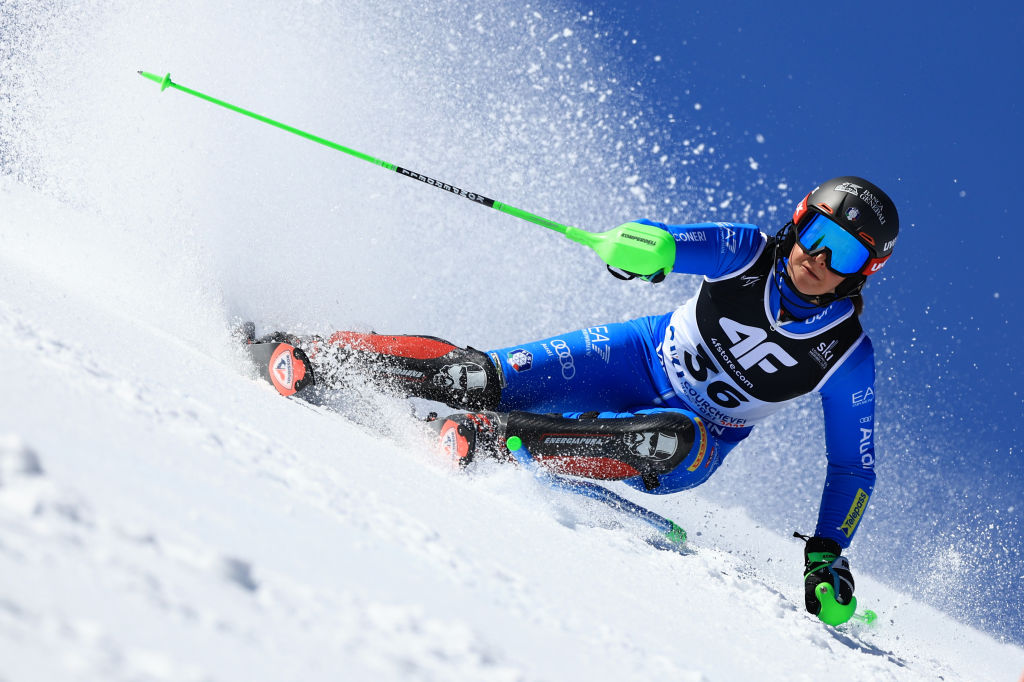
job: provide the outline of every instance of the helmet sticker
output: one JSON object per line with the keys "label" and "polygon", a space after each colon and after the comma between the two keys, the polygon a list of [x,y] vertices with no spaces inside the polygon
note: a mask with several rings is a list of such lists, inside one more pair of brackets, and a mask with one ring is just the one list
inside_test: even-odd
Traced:
{"label": "helmet sticker", "polygon": [[845,215],[849,221],[854,222],[860,217],[860,211],[855,207],[850,207],[846,210]]}
{"label": "helmet sticker", "polygon": [[886,225],[886,220],[882,202],[878,199],[869,190],[864,189],[861,193],[859,198],[866,202],[876,215],[879,221],[882,225]]}
{"label": "helmet sticker", "polygon": [[[867,204],[876,215],[879,221],[882,225],[886,225],[886,219],[882,202],[869,190],[864,188],[860,185],[849,182],[843,182],[833,187],[834,191],[842,191],[856,196]],[[856,218],[850,218],[852,221]]]}
{"label": "helmet sticker", "polygon": [[807,202],[811,195],[809,194],[803,198],[794,211],[793,220],[794,225],[798,225],[801,221],[807,211]]}
{"label": "helmet sticker", "polygon": [[836,191],[841,191],[849,193],[854,195],[859,196],[861,192],[861,186],[848,182],[844,182],[840,184],[835,186],[834,189]]}

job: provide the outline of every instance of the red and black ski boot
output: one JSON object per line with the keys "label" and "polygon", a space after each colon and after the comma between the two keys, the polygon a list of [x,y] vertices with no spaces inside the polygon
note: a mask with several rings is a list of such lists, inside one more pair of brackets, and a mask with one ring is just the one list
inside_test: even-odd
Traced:
{"label": "red and black ski boot", "polygon": [[437,420],[433,423],[438,431],[438,447],[441,454],[458,466],[465,467],[478,457],[499,456],[504,442],[506,415],[492,412],[453,414]]}

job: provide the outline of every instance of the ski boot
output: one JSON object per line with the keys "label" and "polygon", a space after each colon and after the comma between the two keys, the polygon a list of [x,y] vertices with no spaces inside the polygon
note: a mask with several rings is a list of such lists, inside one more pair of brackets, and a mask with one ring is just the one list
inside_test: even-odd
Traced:
{"label": "ski boot", "polygon": [[[336,332],[328,337],[316,335],[299,336],[285,332],[274,332],[249,342],[250,354],[255,346],[283,343],[303,352],[316,379],[316,388],[308,394],[349,389],[360,394],[365,388],[404,397],[414,397],[446,404],[457,409],[486,410],[496,407],[500,399],[502,379],[500,371],[487,354],[475,349],[459,347],[434,337],[407,335],[397,336],[355,332]],[[255,335],[249,330],[250,339]]]}
{"label": "ski boot", "polygon": [[442,456],[460,468],[464,468],[481,456],[501,457],[504,445],[505,423],[507,415],[494,412],[453,414],[433,422],[438,438],[438,448]]}

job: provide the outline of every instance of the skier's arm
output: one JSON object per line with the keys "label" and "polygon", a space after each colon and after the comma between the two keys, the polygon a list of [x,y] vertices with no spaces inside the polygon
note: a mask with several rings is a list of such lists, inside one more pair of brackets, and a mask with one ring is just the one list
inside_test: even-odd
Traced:
{"label": "skier's arm", "polygon": [[766,241],[766,237],[755,225],[727,223],[704,223],[684,225],[673,225],[642,219],[633,222],[659,227],[672,234],[676,242],[676,256],[672,272],[704,275],[710,278],[717,278],[739,270],[751,262]]}
{"label": "skier's arm", "polygon": [[815,535],[835,540],[843,548],[848,547],[866,509],[875,484],[874,415],[874,355],[870,340],[865,336],[820,391],[825,419],[826,450],[828,466]]}

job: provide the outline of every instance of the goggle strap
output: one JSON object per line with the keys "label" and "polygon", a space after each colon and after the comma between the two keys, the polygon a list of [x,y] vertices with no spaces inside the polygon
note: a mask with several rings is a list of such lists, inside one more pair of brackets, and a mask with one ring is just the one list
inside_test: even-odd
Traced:
{"label": "goggle strap", "polygon": [[891,255],[891,254],[881,258],[874,258],[869,260],[865,267],[861,272],[861,274],[867,276],[878,272],[885,264]]}

